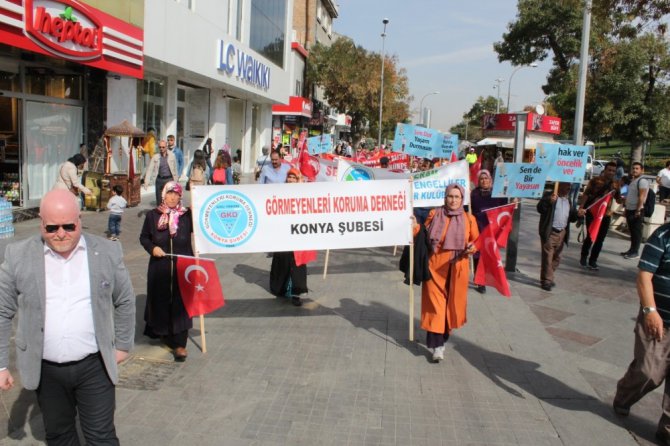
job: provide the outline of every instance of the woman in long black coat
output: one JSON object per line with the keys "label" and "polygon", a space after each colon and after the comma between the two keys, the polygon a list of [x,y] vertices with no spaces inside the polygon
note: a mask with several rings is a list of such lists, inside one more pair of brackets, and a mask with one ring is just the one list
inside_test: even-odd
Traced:
{"label": "woman in long black coat", "polygon": [[[293,305],[298,306],[302,306],[302,300],[298,295],[308,292],[307,285],[307,273],[306,264],[297,265],[293,251],[273,253],[270,275],[270,289],[273,294],[278,297],[285,297],[290,298]],[[301,181],[301,173],[295,168],[291,168],[287,174],[286,183],[297,183]]]}
{"label": "woman in long black coat", "polygon": [[141,244],[150,255],[147,278],[147,297],[144,317],[146,324],[144,335],[153,338],[161,338],[168,347],[172,348],[175,360],[181,362],[187,358],[186,344],[188,337],[188,331],[192,326],[192,319],[188,316],[181,297],[176,270],[176,258],[171,255],[183,255],[194,256],[190,237],[193,230],[191,211],[181,204],[182,188],[177,182],[171,181],[163,188],[161,205],[147,213],[140,237]]}

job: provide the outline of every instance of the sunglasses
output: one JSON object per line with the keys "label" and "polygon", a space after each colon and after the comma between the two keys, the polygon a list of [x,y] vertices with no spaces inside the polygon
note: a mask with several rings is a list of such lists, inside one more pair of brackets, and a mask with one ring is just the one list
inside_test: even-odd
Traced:
{"label": "sunglasses", "polygon": [[46,232],[50,234],[55,233],[61,228],[65,231],[67,232],[71,232],[75,231],[76,227],[76,223],[68,223],[70,224],[54,225],[45,225],[44,227]]}

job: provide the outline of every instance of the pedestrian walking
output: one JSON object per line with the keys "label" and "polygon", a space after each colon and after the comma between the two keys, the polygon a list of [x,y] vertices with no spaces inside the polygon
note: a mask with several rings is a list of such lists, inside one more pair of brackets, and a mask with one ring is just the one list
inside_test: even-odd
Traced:
{"label": "pedestrian walking", "polygon": [[121,246],[94,235],[83,233],[79,207],[76,198],[68,190],[56,189],[45,194],[40,205],[40,234],[8,245],[0,271],[0,390],[12,389],[15,380],[9,370],[9,348],[14,316],[18,321],[14,338],[16,345],[16,362],[23,386],[30,391],[35,389],[49,445],[79,445],[76,419],[88,445],[119,445],[114,423],[115,387],[118,381],[117,364],[127,358],[134,341],[135,313],[135,297],[128,271],[124,264]]}
{"label": "pedestrian walking", "polygon": [[173,352],[175,361],[182,362],[186,360],[188,331],[192,326],[192,320],[188,315],[182,300],[176,273],[176,255],[194,256],[190,238],[193,231],[191,211],[182,205],[181,199],[183,194],[182,186],[174,180],[164,186],[161,203],[158,207],[147,213],[140,235],[140,243],[151,256],[149,260],[147,276],[147,297],[144,318],[146,324],[144,335],[154,339],[161,339]]}
{"label": "pedestrian walking", "polygon": [[[451,331],[464,325],[467,320],[466,314],[469,273],[469,256],[475,252],[474,242],[479,235],[475,218],[463,210],[464,189],[454,182],[445,189],[445,205],[431,211],[425,223],[432,251],[429,256],[428,265],[431,277],[422,283],[421,328],[427,331],[426,344],[432,355],[433,362],[439,362],[444,359],[444,345],[447,341]],[[416,237],[420,229],[414,218],[413,232]]]}

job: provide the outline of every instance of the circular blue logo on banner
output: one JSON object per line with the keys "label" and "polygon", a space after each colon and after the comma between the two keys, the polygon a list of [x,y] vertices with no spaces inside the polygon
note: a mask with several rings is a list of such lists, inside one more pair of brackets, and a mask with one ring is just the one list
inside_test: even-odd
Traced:
{"label": "circular blue logo on banner", "polygon": [[373,175],[371,170],[355,166],[353,166],[348,168],[345,172],[343,176],[344,181],[359,181],[370,180],[374,179],[374,175]]}
{"label": "circular blue logo on banner", "polygon": [[252,237],[257,225],[257,212],[251,200],[243,194],[236,191],[227,190],[211,196],[205,200],[200,213],[200,227],[203,233],[211,242],[223,247],[236,247],[242,245]]}

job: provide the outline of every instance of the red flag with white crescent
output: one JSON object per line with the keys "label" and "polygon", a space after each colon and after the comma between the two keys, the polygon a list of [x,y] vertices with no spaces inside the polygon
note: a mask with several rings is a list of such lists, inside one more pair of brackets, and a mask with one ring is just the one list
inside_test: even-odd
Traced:
{"label": "red flag with white crescent", "polygon": [[516,206],[515,202],[510,204],[490,209],[485,211],[489,224],[492,228],[491,230],[496,239],[496,242],[499,247],[506,248],[509,235],[513,226],[513,216]]}
{"label": "red flag with white crescent", "polygon": [[218,274],[214,260],[191,257],[178,256],[176,268],[177,272],[179,288],[184,305],[190,317],[193,317],[210,313],[225,305],[225,302]]}
{"label": "red flag with white crescent", "polygon": [[482,231],[475,243],[480,255],[478,264],[474,279],[474,283],[478,285],[495,287],[503,296],[510,297],[511,293],[504,269],[496,239],[492,231],[491,224]]}
{"label": "red flag with white crescent", "polygon": [[588,209],[593,217],[592,221],[588,228],[588,233],[591,240],[594,241],[596,240],[603,218],[607,210],[610,201],[612,196],[611,192],[604,196],[594,202]]}

